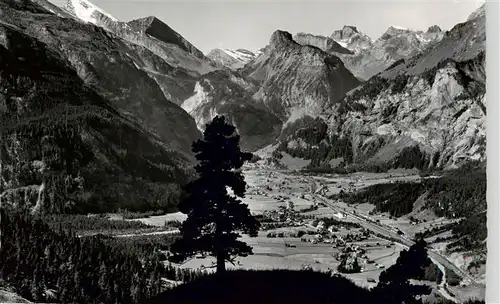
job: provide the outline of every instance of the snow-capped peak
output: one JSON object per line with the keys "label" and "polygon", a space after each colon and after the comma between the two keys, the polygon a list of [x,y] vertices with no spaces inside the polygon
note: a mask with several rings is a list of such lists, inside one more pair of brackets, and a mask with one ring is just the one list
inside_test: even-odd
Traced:
{"label": "snow-capped peak", "polygon": [[399,26],[392,25],[389,27],[395,28],[393,29],[404,30],[410,30],[407,28]]}
{"label": "snow-capped peak", "polygon": [[87,22],[97,24],[96,13],[97,12],[109,18],[114,21],[118,21],[118,19],[113,16],[97,6],[86,0],[67,0],[66,7],[64,7],[68,10],[81,20]]}
{"label": "snow-capped peak", "polygon": [[237,69],[243,67],[247,63],[253,59],[258,55],[248,50],[244,49],[230,50],[232,49],[214,49],[205,56],[218,63],[228,67],[232,69]]}
{"label": "snow-capped peak", "polygon": [[254,58],[255,56],[255,54],[245,50],[236,50],[224,49],[223,51],[230,56],[240,61],[248,61]]}

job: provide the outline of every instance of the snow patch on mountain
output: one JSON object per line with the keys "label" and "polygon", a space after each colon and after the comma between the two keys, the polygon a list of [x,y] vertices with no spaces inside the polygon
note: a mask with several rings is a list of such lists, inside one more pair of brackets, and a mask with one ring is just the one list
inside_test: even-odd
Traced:
{"label": "snow patch on mountain", "polygon": [[243,49],[232,50],[228,49],[214,49],[208,53],[206,56],[216,63],[234,70],[241,68],[246,64],[255,58],[257,55],[250,51]]}
{"label": "snow patch on mountain", "polygon": [[66,7],[81,20],[88,23],[97,24],[96,12],[100,13],[104,15],[114,21],[118,21],[118,19],[113,16],[97,6],[85,0],[67,0]]}
{"label": "snow patch on mountain", "polygon": [[409,30],[409,29],[404,27],[393,25],[390,26],[390,27],[401,30]]}
{"label": "snow patch on mountain", "polygon": [[236,51],[228,49],[224,49],[223,51],[230,56],[238,60],[243,61],[248,61],[254,58],[255,56],[255,54],[236,50]]}

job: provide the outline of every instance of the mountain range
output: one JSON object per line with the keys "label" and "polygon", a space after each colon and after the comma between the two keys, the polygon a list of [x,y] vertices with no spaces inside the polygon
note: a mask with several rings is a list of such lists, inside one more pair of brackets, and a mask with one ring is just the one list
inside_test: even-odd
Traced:
{"label": "mountain range", "polygon": [[[216,49],[206,55],[164,22],[153,16],[123,22],[86,0],[70,0],[61,8],[45,0],[0,0],[1,79],[3,91],[0,95],[2,178],[0,184],[2,198],[33,208],[78,211],[112,211],[122,208],[141,210],[152,208],[173,210],[182,184],[193,176],[191,143],[200,137],[205,125],[216,115],[225,114],[241,134],[243,149],[254,152],[271,146],[277,159],[285,153],[310,160],[310,166],[332,168],[336,167],[373,170],[401,167],[425,169],[457,167],[470,160],[485,160],[485,76],[484,67],[485,35],[484,6],[447,32],[434,25],[425,30],[413,30],[390,26],[382,36],[374,41],[353,25],[346,25],[328,37],[307,33],[292,34],[278,29],[271,36],[268,44],[259,51]],[[74,187],[64,186],[64,180],[73,180]],[[46,146],[35,148],[40,141]]]}

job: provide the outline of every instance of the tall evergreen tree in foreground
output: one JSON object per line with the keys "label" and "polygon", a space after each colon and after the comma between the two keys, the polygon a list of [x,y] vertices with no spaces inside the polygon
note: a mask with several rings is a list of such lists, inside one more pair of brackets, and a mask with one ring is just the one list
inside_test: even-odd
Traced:
{"label": "tall evergreen tree in foreground", "polygon": [[429,266],[432,262],[428,256],[426,248],[427,244],[424,239],[420,239],[407,250],[403,250],[397,260],[396,263],[380,274],[379,282],[374,291],[380,296],[383,303],[390,304],[399,304],[422,303],[416,298],[423,295],[427,295],[431,293],[431,287],[424,285],[415,285],[411,284],[410,279],[414,279],[418,280],[423,278],[425,274],[425,268]]}
{"label": "tall evergreen tree in foreground", "polygon": [[[251,159],[252,153],[244,153],[240,150],[239,143],[240,137],[236,132],[235,127],[227,123],[224,116],[216,116],[211,123],[207,124],[204,133],[204,138],[193,143],[192,148],[199,163],[195,168],[199,177],[186,186],[186,197],[179,203],[179,210],[188,216],[181,228],[182,238],[172,245],[171,250],[173,254],[172,261],[179,261],[199,253],[208,254],[216,258],[217,273],[225,272],[225,261],[233,263],[236,256],[245,256],[252,253],[252,248],[238,239],[240,231],[252,236],[256,236],[260,226],[259,222],[251,215],[247,205],[238,200],[244,196],[246,185],[243,175],[239,170],[245,162]],[[228,193],[227,188],[231,188],[234,195]]]}

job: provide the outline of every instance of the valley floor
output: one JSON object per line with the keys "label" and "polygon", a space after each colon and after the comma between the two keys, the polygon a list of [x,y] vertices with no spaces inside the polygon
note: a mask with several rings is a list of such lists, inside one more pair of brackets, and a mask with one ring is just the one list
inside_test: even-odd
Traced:
{"label": "valley floor", "polygon": [[[375,285],[381,272],[386,268],[394,264],[401,250],[411,245],[414,234],[433,225],[440,225],[449,221],[443,218],[429,216],[428,222],[412,226],[407,218],[390,219],[388,214],[368,215],[375,206],[368,204],[348,205],[340,201],[332,201],[325,197],[342,191],[349,192],[374,184],[401,181],[418,181],[422,178],[413,172],[371,173],[357,173],[345,175],[325,175],[317,176],[300,174],[296,171],[280,170],[266,166],[261,160],[258,163],[244,165],[244,173],[248,188],[244,202],[248,204],[252,214],[262,214],[267,211],[276,210],[292,202],[295,209],[302,214],[312,217],[331,217],[340,221],[355,222],[372,232],[368,239],[352,243],[366,250],[367,259],[373,260],[373,264],[364,264],[364,272],[344,275],[360,285],[367,287]],[[261,231],[257,238],[242,238],[254,248],[254,255],[239,259],[236,267],[228,263],[227,268],[262,269],[300,269],[304,267],[320,270],[335,270],[339,263],[334,256],[339,250],[330,244],[303,242],[300,238],[294,237],[270,238],[266,236],[267,231]],[[442,268],[449,268],[463,277],[462,286],[442,288],[435,288],[435,292],[449,299],[462,300],[468,298],[484,298],[484,282],[479,278],[475,278],[453,264],[456,260],[451,260],[437,250],[429,251],[430,258]],[[183,220],[185,215],[179,213],[140,219],[144,223],[160,226],[170,220]],[[197,256],[178,266],[185,268],[209,267],[213,261],[209,258]],[[297,227],[283,227],[272,231],[289,232],[298,229]],[[319,204],[317,210],[303,211]],[[300,225],[300,229],[309,228],[310,224]],[[398,229],[405,234],[397,234]],[[395,241],[395,245],[390,246],[391,241]]]}

